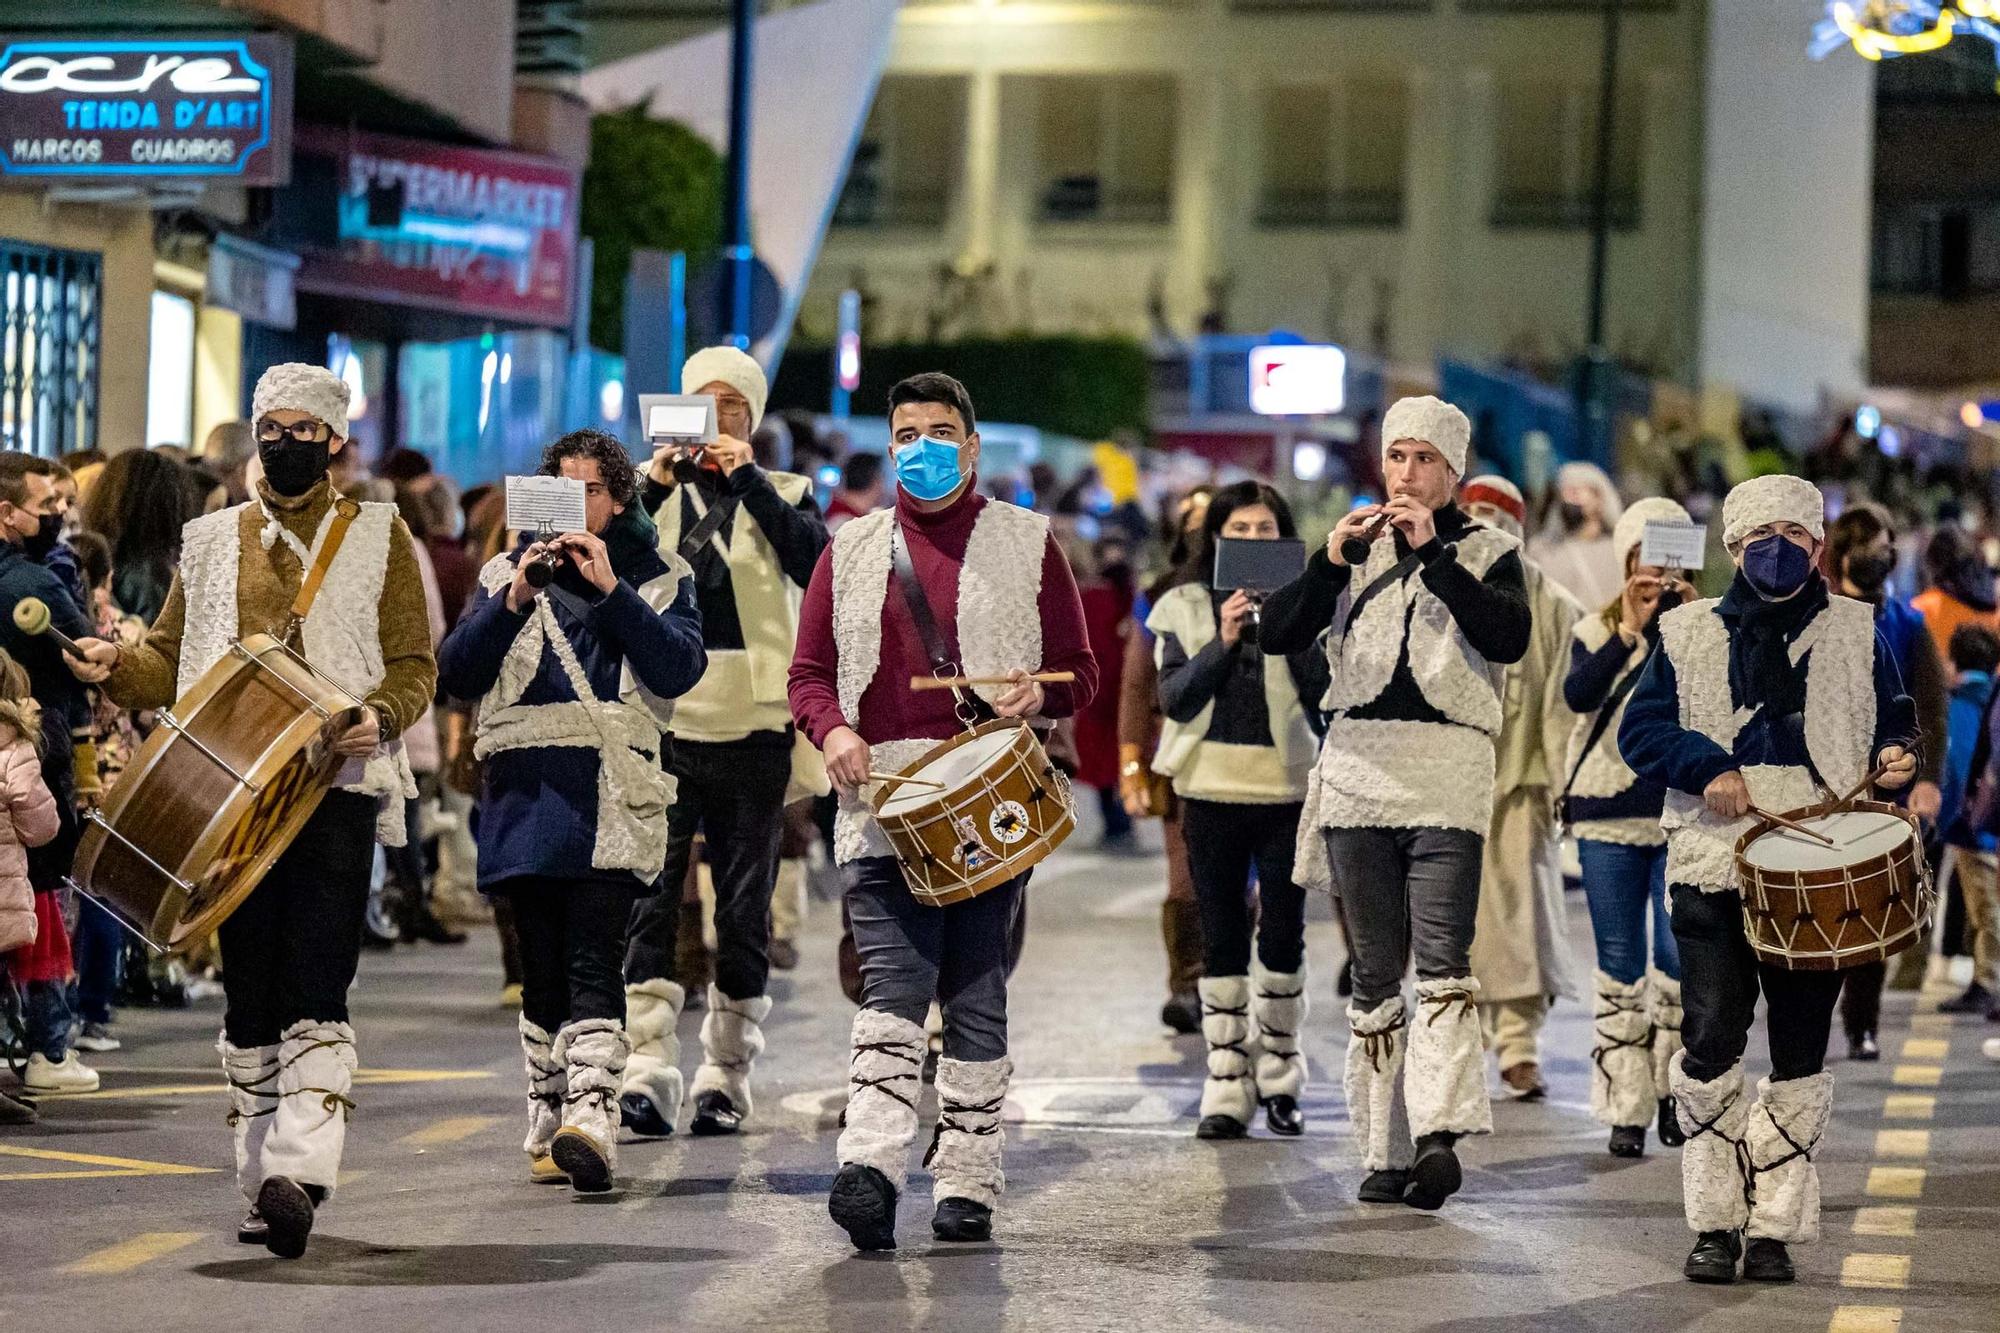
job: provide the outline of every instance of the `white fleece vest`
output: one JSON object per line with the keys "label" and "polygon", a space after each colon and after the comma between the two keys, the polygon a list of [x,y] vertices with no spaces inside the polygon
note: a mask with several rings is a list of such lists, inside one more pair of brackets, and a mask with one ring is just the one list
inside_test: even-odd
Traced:
{"label": "white fleece vest", "polygon": [[[1851,789],[1867,774],[1876,722],[1873,668],[1875,635],[1872,609],[1863,603],[1835,595],[1790,646],[1791,661],[1807,663],[1805,740],[1814,765],[1839,795]],[[1662,645],[1677,675],[1680,724],[1731,751],[1741,730],[1756,714],[1756,706],[1732,708],[1728,671],[1729,629],[1715,612],[1716,598],[1679,607],[1660,619]],[[1662,818],[1668,845],[1667,880],[1717,891],[1739,888],[1733,846],[1754,819],[1724,821],[1708,812],[1701,796],[1669,789]],[[1752,765],[1742,769],[1753,803],[1771,813],[1783,813],[1823,799],[1804,766]]]}
{"label": "white fleece vest", "polygon": [[[475,726],[475,758],[517,749],[578,747],[599,752],[597,820],[591,865],[598,870],[627,870],[650,883],[663,868],[667,836],[666,812],[675,797],[675,781],[660,764],[661,737],[669,730],[674,704],[647,691],[627,662],[621,669],[618,700],[597,699],[573,646],[559,624],[548,596],[542,596],[510,647],[493,688],[478,703]],[[539,672],[545,648],[552,649],[576,700],[533,705],[519,701]],[[690,570],[676,555],[667,554],[668,571],[636,590],[656,613],[671,605]],[[500,596],[513,579],[514,564],[502,554],[482,568],[479,581],[489,595]]]}
{"label": "white fleece vest", "polygon": [[[302,627],[302,654],[313,666],[359,699],[380,685],[386,673],[378,619],[397,507],[386,503],[363,503],[332,563]],[[245,503],[194,519],[183,528],[180,573],[187,610],[178,667],[177,695],[184,696],[240,636],[237,599],[239,563],[245,554],[239,532]],[[403,802],[417,794],[416,783],[400,738],[381,746],[362,763],[351,761],[339,774],[340,788],[380,799],[377,836],[385,846],[404,846],[407,832]],[[293,545],[303,569],[309,570],[320,552],[336,511],[330,507],[308,549],[272,521],[265,525],[263,543],[267,550],[280,538]]]}
{"label": "white fleece vest", "polygon": [[[1559,785],[1574,771],[1576,776],[1569,795],[1589,799],[1607,799],[1624,794],[1638,780],[1618,749],[1617,736],[1629,699],[1629,694],[1606,725],[1596,745],[1586,754],[1582,748],[1591,736],[1602,709],[1576,717],[1562,771],[1554,777]],[[1657,819],[1639,816],[1620,819],[1578,820],[1571,831],[1578,839],[1627,846],[1659,846],[1666,839]],[[1588,652],[1600,651],[1615,633],[1605,625],[1601,615],[1593,614],[1578,622],[1573,636]],[[1620,681],[1644,661],[1649,647],[1643,637],[1628,655],[1617,676]]]}
{"label": "white fleece vest", "polygon": [[[1293,786],[1286,798],[1264,794],[1236,799],[1263,802],[1280,799],[1301,799],[1318,744],[1308,724],[1289,665],[1284,657],[1261,656],[1265,703],[1277,761]],[[1200,584],[1183,584],[1167,592],[1149,613],[1146,627],[1154,633],[1156,661],[1164,652],[1162,636],[1171,634],[1190,658],[1216,640],[1218,628],[1209,590]],[[1211,700],[1189,724],[1164,718],[1152,770],[1173,779],[1190,769],[1205,742],[1215,707]],[[1200,792],[1185,792],[1177,781],[1175,789],[1185,795],[1203,796]],[[1210,793],[1206,799],[1225,799]],[[1224,747],[1240,751],[1244,746]]]}
{"label": "white fleece vest", "polygon": [[[1039,599],[1049,520],[1031,511],[998,501],[988,501],[976,517],[960,572],[956,605],[950,613],[957,630],[962,672],[971,676],[1002,676],[1014,669],[1037,671],[1043,662]],[[890,591],[893,508],[854,518],[842,525],[833,540],[833,632],[838,659],[836,685],[843,717],[859,731],[861,700],[880,668],[883,613]],[[865,797],[842,797],[835,825],[835,854],[837,863],[893,854]],[[871,765],[877,772],[897,772],[941,744],[934,738],[912,738],[871,742]],[[979,687],[975,691],[990,702],[1004,692],[1004,687]],[[930,604],[942,621],[947,613],[934,595]]]}

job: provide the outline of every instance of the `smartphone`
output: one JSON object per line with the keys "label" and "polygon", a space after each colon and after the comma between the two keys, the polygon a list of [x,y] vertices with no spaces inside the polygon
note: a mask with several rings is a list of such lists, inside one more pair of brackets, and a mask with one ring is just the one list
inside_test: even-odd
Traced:
{"label": "smartphone", "polygon": [[1306,557],[1304,542],[1293,539],[1266,540],[1219,538],[1216,545],[1213,587],[1222,591],[1241,589],[1254,594],[1268,594],[1293,582],[1303,574]]}

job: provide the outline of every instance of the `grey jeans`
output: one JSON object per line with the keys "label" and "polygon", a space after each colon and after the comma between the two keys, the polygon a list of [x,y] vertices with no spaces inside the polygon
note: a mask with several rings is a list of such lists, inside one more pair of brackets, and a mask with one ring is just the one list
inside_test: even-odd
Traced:
{"label": "grey jeans", "polygon": [[933,998],[941,1005],[944,1023],[944,1054],[970,1063],[997,1060],[1007,1055],[1007,986],[1010,932],[1022,904],[1027,873],[977,897],[941,907],[921,904],[912,896],[894,858],[872,856],[847,865],[847,910],[862,974],[862,1006],[923,1025]]}
{"label": "grey jeans", "polygon": [[1324,831],[1333,879],[1348,933],[1353,965],[1353,997],[1358,1007],[1369,1008],[1398,994],[1413,951],[1419,979],[1456,978],[1470,974],[1469,952],[1475,930],[1484,838],[1466,830],[1429,828],[1337,828]]}

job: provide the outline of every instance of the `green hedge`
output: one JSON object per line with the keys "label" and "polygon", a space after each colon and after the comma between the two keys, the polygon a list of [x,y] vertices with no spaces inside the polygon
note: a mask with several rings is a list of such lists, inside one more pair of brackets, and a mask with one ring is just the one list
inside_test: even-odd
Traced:
{"label": "green hedge", "polygon": [[[851,407],[856,416],[884,416],[888,391],[896,381],[922,371],[944,371],[966,383],[979,418],[1023,424],[1088,440],[1102,439],[1121,429],[1144,431],[1148,422],[1148,365],[1142,346],[1129,339],[1070,336],[1049,336],[863,347],[861,383]],[[830,347],[794,344],[787,350],[772,395],[773,406],[824,411],[830,406],[833,352]]]}
{"label": "green hedge", "polygon": [[723,165],[720,156],[706,141],[678,123],[651,119],[642,106],[592,117],[591,160],[582,180],[580,230],[594,242],[590,337],[594,345],[611,352],[623,352],[625,291],[633,249],[687,252],[690,275],[717,250],[722,227]]}

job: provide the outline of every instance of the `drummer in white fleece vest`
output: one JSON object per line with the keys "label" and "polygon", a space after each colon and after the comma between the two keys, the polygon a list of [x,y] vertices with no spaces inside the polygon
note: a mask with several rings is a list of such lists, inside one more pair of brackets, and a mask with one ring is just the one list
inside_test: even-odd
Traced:
{"label": "drummer in white fleece vest", "polygon": [[[238,1183],[253,1205],[237,1236],[291,1259],[305,1251],[316,1207],[332,1194],[340,1167],[357,1058],[346,995],[355,975],[376,840],[396,847],[405,841],[404,800],[417,792],[399,735],[429,707],[437,671],[413,541],[392,504],[357,504],[336,495],[327,476],[330,458],[347,446],[349,388],[317,365],[287,364],[269,368],[256,385],[251,416],[264,473],[256,499],[194,520],[183,531],[180,565],[160,615],[141,644],[124,650],[97,640],[81,641],[93,661],[116,663],[104,689],[122,708],[164,708],[183,695],[243,637],[262,632],[285,640],[323,673],[365,700],[364,717],[333,741],[347,761],[331,791],[252,894],[220,927],[227,1008],[219,1048],[230,1085]],[[308,569],[329,549],[337,550],[302,625],[293,625],[292,608]]]}
{"label": "drummer in white fleece vest", "polygon": [[[1382,435],[1387,505],[1359,507],[1341,520],[1300,580],[1266,601],[1264,651],[1291,652],[1329,630],[1328,731],[1304,801],[1295,879],[1307,887],[1333,885],[1352,943],[1353,983],[1345,1085],[1350,1115],[1366,1172],[1359,1198],[1436,1210],[1461,1185],[1456,1140],[1491,1130],[1475,979],[1470,972],[1484,839],[1492,819],[1505,669],[1527,652],[1532,622],[1517,539],[1471,521],[1455,501],[1471,435],[1462,411],[1433,397],[1401,399],[1384,417]],[[1341,552],[1347,538],[1362,538],[1385,511],[1389,518],[1357,570]],[[1418,1012],[1409,1014],[1401,987],[1414,954]]]}
{"label": "drummer in white fleece vest", "polygon": [[[1000,1114],[1011,1075],[1006,1015],[1009,928],[1021,906],[1026,874],[975,897],[940,907],[916,901],[866,800],[870,771],[896,773],[965,729],[953,691],[912,691],[911,679],[933,671],[895,563],[900,548],[946,653],[967,676],[1011,678],[1009,685],[978,688],[979,710],[1016,718],[1069,716],[1092,696],[1098,678],[1072,573],[1043,516],[978,494],[979,436],[966,388],[945,374],[921,374],[897,384],[890,392],[891,456],[900,491],[895,507],[845,522],[811,577],[803,607],[789,689],[793,716],[823,753],[841,798],[834,840],[862,974],[862,1006],[853,1023],[850,1092],[828,1211],[860,1249],[893,1249],[895,1213],[917,1131],[926,1016],[933,998],[942,1006],[944,1050],[935,1074],[941,1114],[925,1162],[935,1176],[933,1232],[942,1241],[979,1241],[990,1236],[992,1210],[1004,1185]],[[1035,683],[1027,674],[1074,672],[1074,683]]]}
{"label": "drummer in white fleece vest", "polygon": [[[1804,479],[1776,474],[1737,485],[1723,502],[1723,540],[1739,572],[1723,597],[1686,604],[1659,618],[1660,643],[1627,704],[1618,749],[1636,774],[1664,785],[1671,920],[1681,959],[1684,1049],[1671,1061],[1671,1088],[1687,1140],[1682,1152],[1684,1209],[1697,1240],[1684,1268],[1690,1280],[1717,1284],[1744,1278],[1785,1283],[1795,1276],[1787,1245],[1818,1238],[1819,1188],[1814,1159],[1832,1109],[1832,1076],[1821,1068],[1842,973],[1786,969],[1758,961],[1746,937],[1733,846],[1750,824],[1749,807],[1782,813],[1855,788],[1876,763],[1885,766],[1881,788],[1903,788],[1916,774],[1915,757],[1898,741],[1914,728],[1913,712],[1866,604],[1830,594],[1818,567],[1824,532],[1822,495]],[[1741,1062],[1760,990],[1766,1003],[1772,1073],[1748,1101]]]}

